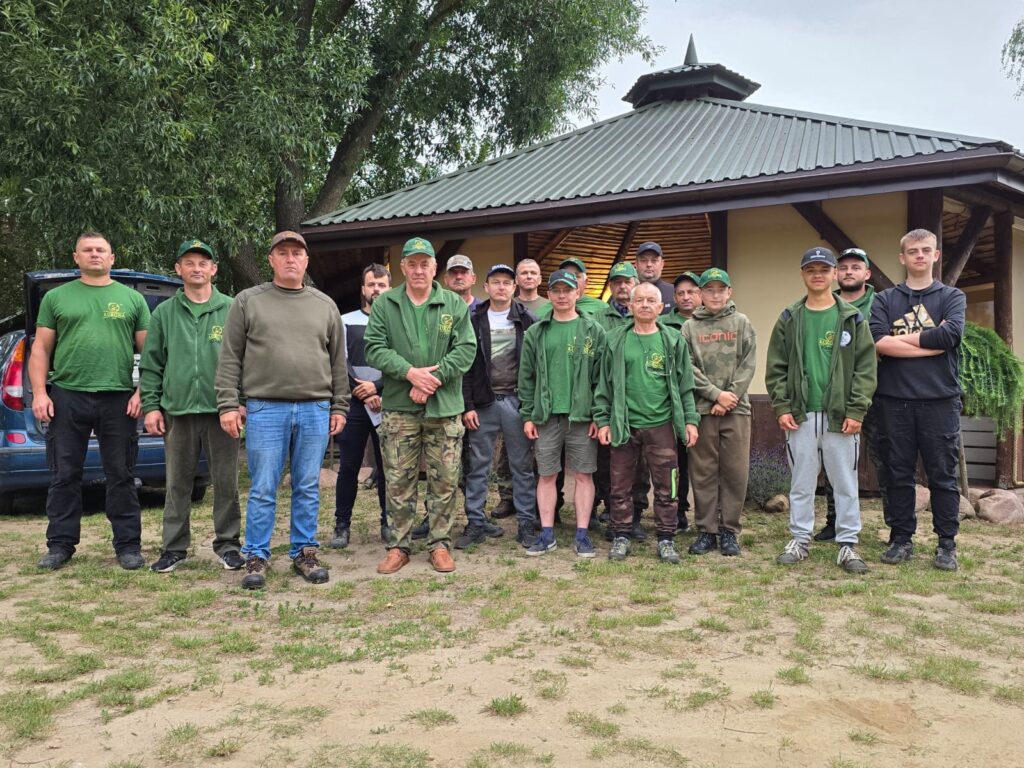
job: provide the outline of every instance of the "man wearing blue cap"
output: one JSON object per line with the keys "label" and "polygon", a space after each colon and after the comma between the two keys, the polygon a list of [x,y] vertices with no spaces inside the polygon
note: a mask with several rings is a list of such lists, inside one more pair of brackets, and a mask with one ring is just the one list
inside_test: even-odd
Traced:
{"label": "man wearing blue cap", "polygon": [[674,305],[674,290],[672,285],[661,278],[664,267],[664,259],[662,247],[657,242],[644,242],[637,249],[635,258],[637,271],[641,282],[653,284],[658,288],[662,296],[663,306],[660,314],[667,314],[671,312]]}

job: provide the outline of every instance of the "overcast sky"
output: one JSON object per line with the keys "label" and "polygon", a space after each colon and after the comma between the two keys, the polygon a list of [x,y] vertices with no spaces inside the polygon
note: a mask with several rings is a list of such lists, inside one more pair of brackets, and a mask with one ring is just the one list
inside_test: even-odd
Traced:
{"label": "overcast sky", "polygon": [[1024,16],[1024,0],[863,0],[848,2],[829,0],[650,0],[644,33],[662,50],[652,68],[637,55],[605,67],[606,84],[597,96],[599,120],[630,110],[622,98],[636,79],[646,72],[682,64],[689,35],[693,33],[700,62],[719,63],[762,85],[748,100],[754,103],[959,134],[1003,140],[1019,148],[1024,147],[1024,101],[1013,98],[1017,86],[1005,76],[1001,66],[1001,49],[1017,20]]}

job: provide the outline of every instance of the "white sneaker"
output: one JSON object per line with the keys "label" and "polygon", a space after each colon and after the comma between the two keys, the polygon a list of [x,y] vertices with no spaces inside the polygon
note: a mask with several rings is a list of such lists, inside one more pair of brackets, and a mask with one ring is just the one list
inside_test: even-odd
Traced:
{"label": "white sneaker", "polygon": [[841,544],[839,550],[837,560],[837,564],[846,571],[850,573],[867,573],[868,567],[863,559],[854,549],[852,545],[845,544]]}
{"label": "white sneaker", "polygon": [[792,539],[786,546],[783,552],[776,559],[777,563],[786,565],[795,564],[807,558],[809,554],[808,543]]}

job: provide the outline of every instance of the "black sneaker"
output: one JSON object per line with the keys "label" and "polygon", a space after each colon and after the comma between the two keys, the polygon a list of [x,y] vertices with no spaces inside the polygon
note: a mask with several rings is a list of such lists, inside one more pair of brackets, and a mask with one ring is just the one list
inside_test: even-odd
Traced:
{"label": "black sneaker", "polygon": [[647,534],[638,520],[633,525],[630,536],[633,540],[639,542],[645,542],[647,539]]}
{"label": "black sneaker", "polygon": [[530,547],[536,541],[537,535],[537,527],[531,522],[520,522],[517,527],[517,534],[516,539],[518,543],[524,547]]}
{"label": "black sneaker", "polygon": [[415,540],[425,539],[429,534],[429,520],[425,517],[420,524],[414,527],[411,532],[411,538]]}
{"label": "black sneaker", "polygon": [[834,521],[827,521],[823,529],[813,536],[813,540],[821,542],[834,540],[836,536],[836,530]]}
{"label": "black sneaker", "polygon": [[721,555],[726,556],[738,556],[741,550],[735,533],[727,530],[719,533],[719,546]]}
{"label": "black sneaker", "polygon": [[125,570],[137,570],[143,568],[145,564],[143,557],[139,551],[125,551],[117,555],[118,564]]}
{"label": "black sneaker", "polygon": [[246,561],[237,550],[230,550],[218,557],[225,570],[239,570],[245,565]]}
{"label": "black sneaker", "polygon": [[241,582],[242,588],[251,590],[260,589],[265,587],[268,564],[267,560],[257,556],[250,556],[245,562],[246,575]]}
{"label": "black sneaker", "polygon": [[475,544],[484,543],[486,536],[483,526],[467,524],[462,534],[455,540],[454,545],[456,549],[465,549]]}
{"label": "black sneaker", "polygon": [[491,518],[496,519],[502,519],[511,517],[516,513],[512,501],[507,499],[501,499],[498,504],[491,513]]}
{"label": "black sneaker", "polygon": [[46,570],[56,570],[61,568],[69,562],[72,556],[63,550],[55,548],[49,550],[46,555],[42,556],[37,564],[38,568]]}
{"label": "black sneaker", "polygon": [[892,542],[880,558],[881,562],[892,565],[911,560],[913,557],[913,543],[908,541],[906,542]]}
{"label": "black sneaker", "polygon": [[186,560],[186,554],[178,552],[167,552],[163,552],[158,560],[150,566],[150,570],[156,573],[169,573],[174,571],[178,565]]}
{"label": "black sneaker", "polygon": [[350,542],[350,527],[340,527],[335,529],[334,535],[328,544],[328,547],[335,549],[343,549],[348,547]]}
{"label": "black sneaker", "polygon": [[956,571],[958,566],[955,546],[945,546],[941,545],[937,547],[933,563],[935,568],[945,571]]}
{"label": "black sneaker", "polygon": [[698,536],[693,543],[689,546],[688,551],[690,554],[701,555],[706,554],[711,551],[717,549],[718,544],[716,535],[706,532],[700,532]]}
{"label": "black sneaker", "polygon": [[488,538],[498,538],[504,535],[504,529],[500,526],[495,524],[490,521],[485,519],[482,527],[485,535]]}
{"label": "black sneaker", "polygon": [[300,552],[293,560],[293,569],[308,582],[316,584],[326,583],[329,579],[329,574],[327,570],[320,562],[317,555],[317,548],[312,546],[303,547]]}
{"label": "black sneaker", "polygon": [[689,528],[689,522],[687,516],[684,512],[679,515],[677,520],[677,524],[676,531],[677,534],[686,532]]}

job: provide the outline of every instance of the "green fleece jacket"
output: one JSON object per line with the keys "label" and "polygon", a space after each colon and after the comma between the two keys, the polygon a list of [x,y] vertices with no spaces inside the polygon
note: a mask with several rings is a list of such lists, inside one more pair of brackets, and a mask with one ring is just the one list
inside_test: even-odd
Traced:
{"label": "green fleece jacket", "polygon": [[731,392],[739,398],[739,403],[730,413],[741,415],[751,415],[751,409],[747,392],[755,372],[756,362],[756,335],[752,325],[746,316],[736,311],[735,304],[731,301],[715,315],[704,307],[697,308],[691,319],[683,324],[681,332],[689,347],[694,373],[697,412],[703,415],[708,414],[723,390]]}
{"label": "green fleece jacket", "polygon": [[[626,397],[625,344],[627,336],[634,328],[630,325],[614,329],[607,335],[605,353],[602,361],[600,377],[595,397],[594,420],[599,427],[611,426],[611,446],[621,446],[629,440],[630,430]],[[701,422],[694,403],[694,381],[688,346],[674,329],[659,325],[658,329],[665,349],[667,378],[672,411],[671,420],[677,439],[685,441],[685,428],[687,424],[697,425]]]}
{"label": "green fleece jacket", "polygon": [[[601,311],[608,308],[607,304],[599,299],[589,295],[585,294],[576,300],[575,307],[578,314],[592,316]],[[543,319],[550,318],[553,310],[552,305],[549,303],[543,306],[535,313],[537,317]]]}
{"label": "green fleece jacket", "polygon": [[[547,362],[544,350],[544,335],[550,326],[552,316],[549,314],[529,327],[524,335],[518,380],[520,404],[520,413],[524,421],[531,421],[538,425],[546,423],[551,418],[552,398],[548,382]],[[595,319],[580,313],[573,359],[572,403],[569,422],[591,422],[593,418],[593,397],[598,383],[601,362],[605,345],[605,333]]]}
{"label": "green fleece jacket", "polygon": [[[383,373],[382,407],[387,410],[422,413],[431,418],[441,418],[461,415],[464,410],[462,379],[473,363],[476,353],[476,339],[470,320],[467,304],[456,294],[443,288],[434,280],[424,316],[429,350],[424,358],[418,346],[415,311],[403,284],[384,292],[375,300],[364,335],[366,363]],[[411,367],[428,367],[439,366],[432,374],[443,383],[424,405],[414,403],[409,396],[412,387],[405,377]]]}
{"label": "green fleece jacket", "polygon": [[674,309],[669,313],[658,317],[658,322],[667,327],[670,327],[680,331],[689,318],[679,313],[678,309]]}
{"label": "green fleece jacket", "polygon": [[624,326],[631,327],[633,323],[633,316],[628,310],[625,316],[621,315],[615,307],[608,301],[599,311],[595,312],[591,315],[598,323],[607,334],[613,330]]}
{"label": "green fleece jacket", "polygon": [[[869,323],[870,320],[872,305],[875,294],[875,290],[873,286],[869,285],[865,285],[865,293],[858,299],[852,302],[848,302],[858,309]],[[833,293],[837,299],[842,299],[840,292],[837,288]]]}
{"label": "green fleece jacket", "polygon": [[[876,372],[877,360],[868,321],[856,307],[837,298],[839,313],[829,371],[829,378],[822,395],[823,408],[828,420],[829,432],[840,432],[844,419],[849,418],[862,422],[871,403],[876,386]],[[804,297],[784,310],[776,322],[769,344],[765,382],[776,417],[790,412],[798,424],[806,420],[805,406],[807,387],[803,364]]]}
{"label": "green fleece jacket", "polygon": [[170,415],[211,414],[218,412],[214,381],[228,313],[232,300],[214,288],[211,297],[202,307],[198,316],[194,314],[182,289],[169,299],[161,303],[152,313],[149,329],[139,366],[142,407],[144,413],[160,410]]}

